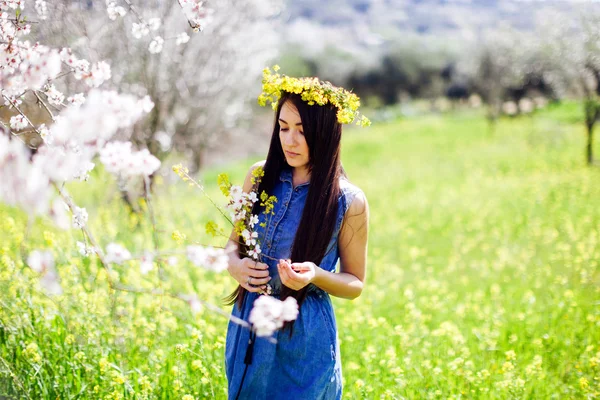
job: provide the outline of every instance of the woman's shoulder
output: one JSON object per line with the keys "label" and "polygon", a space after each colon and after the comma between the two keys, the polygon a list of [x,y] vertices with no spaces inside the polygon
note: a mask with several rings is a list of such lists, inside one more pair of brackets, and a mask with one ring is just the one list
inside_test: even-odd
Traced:
{"label": "woman's shoulder", "polygon": [[[353,183],[345,176],[341,176],[339,181],[340,193],[340,197],[343,213],[345,214],[348,209],[352,206],[354,207],[361,206],[357,203],[362,203],[367,202],[363,191],[358,186]],[[353,201],[358,198],[360,201]]]}
{"label": "woman's shoulder", "polygon": [[363,193],[363,191],[356,185],[350,181],[347,177],[342,175],[340,178],[339,185],[341,193],[341,194],[346,196],[350,195],[354,195],[354,196],[359,193]]}
{"label": "woman's shoulder", "polygon": [[260,167],[264,167],[266,160],[262,160],[255,163],[250,167],[249,172],[250,173],[256,169],[256,168]]}
{"label": "woman's shoulder", "polygon": [[245,192],[249,192],[252,186],[252,180],[253,174],[256,169],[260,167],[264,167],[266,159],[255,163],[250,167],[244,181],[243,187],[243,191]]}

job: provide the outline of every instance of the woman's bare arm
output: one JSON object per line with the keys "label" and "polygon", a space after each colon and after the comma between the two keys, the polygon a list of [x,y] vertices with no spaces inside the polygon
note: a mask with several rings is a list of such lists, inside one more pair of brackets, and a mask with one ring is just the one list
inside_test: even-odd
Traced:
{"label": "woman's bare arm", "polygon": [[279,271],[283,284],[293,289],[298,290],[311,283],[326,291],[333,296],[350,299],[354,299],[361,294],[366,276],[369,211],[368,204],[365,195],[361,193],[354,198],[346,215],[346,220],[341,229],[338,240],[340,259],[340,273],[334,273],[321,269],[311,262],[289,264],[285,262],[279,262]]}

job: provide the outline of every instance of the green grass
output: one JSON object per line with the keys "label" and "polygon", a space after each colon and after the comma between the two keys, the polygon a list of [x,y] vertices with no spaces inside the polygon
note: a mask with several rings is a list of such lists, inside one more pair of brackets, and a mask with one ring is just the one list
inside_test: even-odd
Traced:
{"label": "green grass", "polygon": [[[483,117],[461,113],[399,120],[363,129],[346,130],[343,145],[343,164],[351,180],[366,192],[371,212],[367,285],[361,297],[353,301],[334,299],[342,353],[345,398],[475,398],[488,399],[579,398],[600,396],[600,321],[599,226],[600,171],[584,166],[584,129],[580,122],[580,106],[570,104],[541,111],[533,117],[501,120],[492,135]],[[186,393],[198,398],[226,398],[223,356],[226,320],[205,310],[194,317],[184,305],[172,299],[108,291],[105,274],[95,262],[81,258],[74,247],[80,233],[58,231],[47,221],[37,221],[21,249],[26,220],[22,213],[0,205],[0,357],[0,394],[28,391],[30,398],[182,398]],[[150,224],[146,217],[130,216],[120,204],[116,190],[98,173],[90,183],[70,186],[78,203],[88,206],[92,228],[104,245],[115,240],[133,250],[151,246]],[[170,238],[174,229],[186,234],[189,241],[208,242],[203,226],[209,218],[218,219],[213,207],[198,191],[182,184],[158,186],[154,207],[158,212],[159,237],[163,248],[183,248]],[[182,260],[176,267],[166,266],[163,287],[176,292],[195,292],[215,304],[235,286],[227,274],[217,275],[194,268]],[[35,274],[22,264],[22,251],[50,247],[56,256],[65,294],[50,300],[35,287]],[[156,269],[141,279],[134,262],[114,269],[120,280],[131,286],[157,287]],[[239,184],[252,160],[243,160],[226,169]],[[219,169],[205,172],[207,190],[214,199],[221,199],[214,181]]]}

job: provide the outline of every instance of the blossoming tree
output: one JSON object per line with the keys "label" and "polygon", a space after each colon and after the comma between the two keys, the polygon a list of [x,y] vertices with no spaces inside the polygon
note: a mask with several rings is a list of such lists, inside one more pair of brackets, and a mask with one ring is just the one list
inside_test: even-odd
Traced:
{"label": "blossoming tree", "polygon": [[[138,56],[149,59],[140,68],[118,69],[116,77],[109,63],[100,59],[90,62],[81,53],[93,54],[91,43],[85,52],[75,48],[51,46],[29,40],[33,26],[41,32],[46,21],[59,21],[49,13],[54,9],[43,0],[36,0],[31,14],[26,14],[25,0],[2,0],[0,4],[0,93],[4,102],[3,115],[0,119],[0,202],[23,209],[30,217],[30,224],[35,216],[50,216],[58,227],[81,230],[84,240],[76,244],[82,257],[97,257],[112,296],[104,301],[115,302],[114,294],[120,292],[173,298],[188,303],[192,311],[198,311],[202,305],[229,318],[228,314],[217,307],[200,299],[196,294],[170,292],[163,285],[163,266],[177,262],[179,251],[165,251],[159,244],[148,178],[160,168],[162,162],[146,148],[136,150],[130,136],[149,117],[156,126],[156,118],[168,120],[176,107],[173,100],[156,113],[156,104],[149,95],[153,95],[158,103],[170,94],[167,87],[159,88],[163,75],[157,73],[149,83],[132,94],[103,89],[112,80],[116,86],[125,81],[128,73],[156,68],[169,59],[150,59],[164,53],[167,45],[177,46],[193,42],[186,32],[180,32],[170,40],[155,34],[144,47],[146,52]],[[135,249],[133,254],[121,244],[110,242],[110,238],[95,236],[89,223],[87,210],[70,196],[65,184],[74,180],[86,181],[98,161],[122,183],[140,179],[145,186],[147,208],[152,222],[153,247],[149,249]],[[107,24],[118,18],[131,18],[131,36],[141,39],[164,26],[163,19],[177,18],[192,31],[201,31],[211,12],[204,3],[193,0],[178,0],[175,7],[152,11],[173,12],[177,7],[179,15],[166,14],[149,20],[131,0],[120,2],[108,0],[104,11]],[[286,321],[294,319],[297,314],[297,305],[272,299],[259,304],[250,322],[233,318],[234,322],[255,330],[259,336],[269,336]],[[24,252],[20,255],[31,270],[38,274],[39,283],[47,296],[58,296],[64,292],[54,254],[49,248]],[[196,245],[188,245],[184,254],[191,263],[214,272],[224,271],[228,263],[227,249]],[[256,193],[245,194],[228,183],[227,190],[235,193],[233,203],[241,199],[242,207],[232,208],[232,219],[248,229],[239,233],[252,244],[251,257],[258,258],[260,250],[252,229],[257,217],[250,214],[237,215],[248,204],[259,200]],[[130,260],[137,260],[141,276],[157,269],[159,279],[159,287],[121,281],[114,267]],[[36,365],[42,362],[37,345],[31,344],[25,351],[25,357]],[[16,386],[23,389],[23,384],[13,371],[9,362],[0,357],[3,367],[8,368]],[[212,89],[199,90],[200,95],[210,96]],[[127,58],[130,54],[116,54],[113,58]],[[177,101],[194,101],[196,95]],[[218,64],[207,64],[211,68],[218,68]]]}

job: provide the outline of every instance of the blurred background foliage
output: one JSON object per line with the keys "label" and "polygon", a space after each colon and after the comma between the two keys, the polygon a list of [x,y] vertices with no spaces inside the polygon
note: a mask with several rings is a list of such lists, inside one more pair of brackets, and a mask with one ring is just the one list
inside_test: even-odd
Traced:
{"label": "blurred background foliage", "polygon": [[[552,1],[444,0],[333,0],[325,3],[315,0],[300,1],[208,1],[215,11],[211,23],[185,47],[167,46],[161,55],[149,55],[146,42],[131,38],[130,22],[106,23],[104,3],[79,0],[53,1],[53,12],[61,18],[38,33],[51,43],[71,43],[74,51],[95,60],[108,59],[113,69],[114,83],[120,88],[151,95],[156,105],[151,118],[136,128],[132,139],[162,159],[174,151],[189,161],[192,171],[206,164],[223,162],[244,154],[263,154],[268,143],[270,114],[256,107],[262,67],[279,63],[283,73],[295,76],[316,76],[353,90],[363,99],[363,104],[376,109],[390,107],[383,115],[392,116],[395,110],[414,111],[413,101],[426,100],[431,104],[425,111],[444,112],[457,107],[483,107],[492,129],[499,115],[527,114],[551,101],[576,98],[586,104],[581,115],[591,144],[594,124],[598,117],[598,95],[600,91],[600,6],[591,2]],[[177,2],[146,0],[137,4],[145,18],[167,14],[160,32],[168,40],[186,27],[177,14]],[[585,157],[590,164],[594,161],[588,146]]]}

